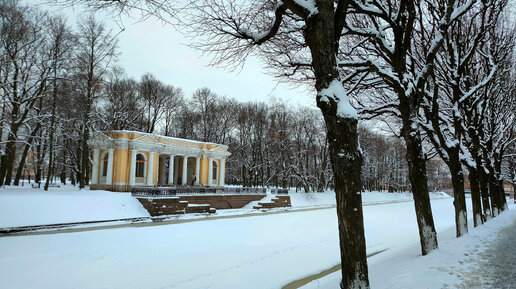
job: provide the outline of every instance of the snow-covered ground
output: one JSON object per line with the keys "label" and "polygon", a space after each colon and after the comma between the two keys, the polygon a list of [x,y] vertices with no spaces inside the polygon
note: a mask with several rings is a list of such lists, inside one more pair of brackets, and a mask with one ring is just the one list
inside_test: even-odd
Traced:
{"label": "snow-covered ground", "polygon": [[[22,226],[42,225],[88,221],[111,220],[129,218],[149,217],[148,213],[137,200],[128,193],[119,193],[99,190],[95,191],[81,190],[72,186],[65,186],[58,188],[50,188],[48,192],[41,189],[34,189],[28,186],[24,187],[11,186],[0,189],[0,228]],[[335,206],[335,195],[333,191],[328,191],[321,193],[298,193],[290,191],[292,208],[286,210],[307,208]],[[364,204],[369,204],[412,200],[411,194],[405,193],[365,192],[363,196]],[[197,214],[173,216],[169,219],[188,219],[220,216],[250,214],[258,214],[262,212],[251,209],[260,201],[255,201],[241,209],[227,210],[220,210],[214,215],[201,215]],[[445,193],[432,193],[432,198],[448,197]],[[276,195],[269,194],[263,201],[268,201]],[[272,211],[282,211],[287,209],[282,208]]]}
{"label": "snow-covered ground", "polygon": [[[407,246],[399,246],[372,257],[368,259],[370,283],[371,288],[509,288],[515,288],[516,281],[514,277],[516,266],[514,259],[516,252],[516,245],[513,240],[516,235],[516,208],[511,199],[510,210],[476,228],[472,228],[471,218],[469,224],[470,232],[460,238],[455,238],[455,230],[453,226],[447,229],[438,230],[439,248],[426,256],[420,256],[418,243],[414,243]],[[340,271],[315,280],[303,287],[303,289],[318,288],[326,289],[339,288],[340,277]]]}
{"label": "snow-covered ground", "polygon": [[124,194],[105,191],[100,191],[80,190],[72,186],[65,186],[58,188],[50,188],[48,192],[41,189],[34,189],[30,187],[22,187],[10,186],[5,188],[0,188],[0,228],[6,227],[40,225],[62,223],[118,219],[140,217],[149,217],[149,214],[137,200],[129,194]]}
{"label": "snow-covered ground", "polygon": [[[292,203],[297,208],[288,212],[269,215],[261,214],[243,217],[170,224],[150,223],[113,229],[101,229],[76,232],[0,237],[0,279],[4,289],[29,288],[127,288],[279,288],[291,282],[320,272],[340,263],[336,213],[333,207],[323,208],[334,204],[333,194],[329,192],[315,194],[291,193]],[[438,288],[463,282],[466,271],[475,269],[476,261],[500,229],[510,224],[516,217],[516,207],[476,229],[460,239],[455,238],[453,199],[441,195],[432,200],[432,208],[441,249],[425,257],[420,256],[419,241],[413,202],[383,203],[408,200],[400,194],[364,193],[364,216],[368,254],[387,250],[369,259],[371,288]],[[338,288],[339,271],[308,284],[306,288]],[[87,201],[87,196],[95,197],[108,192],[75,191],[66,193],[85,194],[82,205],[95,205],[95,201]],[[54,202],[49,202],[46,215],[57,215],[59,211]],[[0,192],[0,204],[17,192],[6,190]],[[44,198],[41,191],[35,191],[36,198]],[[322,207],[315,210],[303,210],[303,208]],[[114,193],[119,198],[129,195]],[[58,189],[51,194],[59,195]]]}
{"label": "snow-covered ground", "polygon": [[[306,207],[333,206],[336,204],[335,193],[332,191],[326,191],[322,193],[312,193],[296,192],[292,190],[290,192],[292,206],[297,208]],[[377,192],[362,192],[362,199],[364,205],[373,204],[406,201],[410,201],[413,199],[411,193],[399,193]],[[443,192],[431,192],[430,195],[431,199],[448,198],[450,196]]]}

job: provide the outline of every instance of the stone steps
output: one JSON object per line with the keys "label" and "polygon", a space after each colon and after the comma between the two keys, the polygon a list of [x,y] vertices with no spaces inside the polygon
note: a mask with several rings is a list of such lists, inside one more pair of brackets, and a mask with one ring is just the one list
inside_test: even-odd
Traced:
{"label": "stone steps", "polygon": [[[188,213],[210,213],[211,209],[209,204],[204,204],[200,205],[193,205],[195,206],[190,205],[185,208],[185,212]],[[214,208],[213,210],[215,210]]]}
{"label": "stone steps", "polygon": [[145,198],[137,198],[144,207],[148,211],[151,216],[156,216],[169,215],[191,213],[215,213],[217,210],[210,208],[210,204],[189,204],[188,201],[181,200],[179,197],[171,197],[169,198],[161,198],[157,199]]}
{"label": "stone steps", "polygon": [[253,207],[253,209],[269,209],[274,208],[291,207],[291,203],[290,196],[275,196],[271,201],[273,202],[259,202],[258,205]]}

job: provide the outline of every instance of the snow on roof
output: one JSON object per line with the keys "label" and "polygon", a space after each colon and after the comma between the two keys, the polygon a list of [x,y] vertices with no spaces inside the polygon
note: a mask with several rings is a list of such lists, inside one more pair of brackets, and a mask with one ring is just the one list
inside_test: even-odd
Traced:
{"label": "snow on roof", "polygon": [[102,133],[107,135],[110,134],[114,133],[121,134],[125,133],[128,134],[137,134],[143,136],[154,137],[165,140],[182,141],[191,143],[202,144],[209,144],[217,146],[222,146],[227,148],[227,146],[225,145],[209,142],[203,142],[194,140],[179,138],[155,134],[136,131],[126,130],[113,130],[109,131],[102,132]]}

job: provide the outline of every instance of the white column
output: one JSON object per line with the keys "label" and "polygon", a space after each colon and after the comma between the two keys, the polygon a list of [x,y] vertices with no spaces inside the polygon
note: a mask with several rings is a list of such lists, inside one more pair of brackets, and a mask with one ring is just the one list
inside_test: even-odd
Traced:
{"label": "white column", "polygon": [[175,184],[174,183],[174,155],[170,155],[169,164],[168,184],[171,185]]}
{"label": "white column", "polygon": [[113,155],[114,149],[108,149],[108,163],[106,179],[106,183],[107,185],[111,185],[112,184],[113,168]]}
{"label": "white column", "polygon": [[199,185],[200,173],[200,157],[196,157],[196,167],[195,178],[194,185]]}
{"label": "white column", "polygon": [[162,157],[160,157],[159,160],[160,171],[159,174],[160,174],[159,179],[159,185],[161,185],[165,184],[165,159]]}
{"label": "white column", "polygon": [[148,166],[147,181],[147,185],[154,185],[153,182],[153,178],[154,174],[153,170],[154,164],[153,165],[155,152],[150,152],[149,155]]}
{"label": "white column", "polygon": [[176,184],[177,186],[177,182],[179,170],[179,162],[175,162],[174,167],[174,175],[173,184]]}
{"label": "white column", "polygon": [[91,184],[98,184],[98,179],[99,161],[99,151],[98,149],[94,149],[93,151],[93,155],[92,174],[92,179]]}
{"label": "white column", "polygon": [[183,162],[182,179],[182,185],[185,186],[187,181],[187,162],[188,156],[184,156],[183,158]]}
{"label": "white column", "polygon": [[224,186],[225,184],[225,159],[220,159],[219,175],[219,186]]}
{"label": "white column", "polygon": [[213,165],[213,158],[209,158],[208,167],[208,186],[211,186],[212,184],[212,179],[213,175],[212,177]]}
{"label": "white column", "polygon": [[136,165],[136,161],[137,151],[135,150],[131,150],[130,170],[129,183],[130,186],[134,186],[135,184]]}

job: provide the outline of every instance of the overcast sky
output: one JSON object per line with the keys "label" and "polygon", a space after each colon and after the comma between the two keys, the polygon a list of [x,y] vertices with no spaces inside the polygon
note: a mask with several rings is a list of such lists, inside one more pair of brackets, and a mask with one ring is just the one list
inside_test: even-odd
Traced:
{"label": "overcast sky", "polygon": [[[225,95],[243,101],[262,101],[267,102],[273,96],[283,100],[292,105],[315,107],[315,97],[307,87],[296,87],[286,84],[278,84],[277,80],[265,73],[264,65],[256,58],[250,58],[241,70],[231,72],[222,68],[208,67],[210,60],[209,56],[202,56],[200,52],[188,47],[188,39],[175,30],[169,25],[165,25],[155,19],[149,19],[143,22],[136,23],[135,19],[123,18],[124,32],[111,17],[96,12],[96,16],[112,29],[114,33],[119,33],[119,64],[124,67],[128,75],[138,79],[145,73],[152,73],[160,80],[167,84],[182,88],[186,96],[190,97],[195,90],[202,87],[208,87],[220,95]],[[85,10],[80,6],[70,8],[59,8],[58,12],[67,16],[69,24],[76,23],[78,15],[85,14]],[[53,11],[57,11],[58,7],[39,4],[40,8]],[[27,0],[32,3],[42,2],[31,0]]]}

